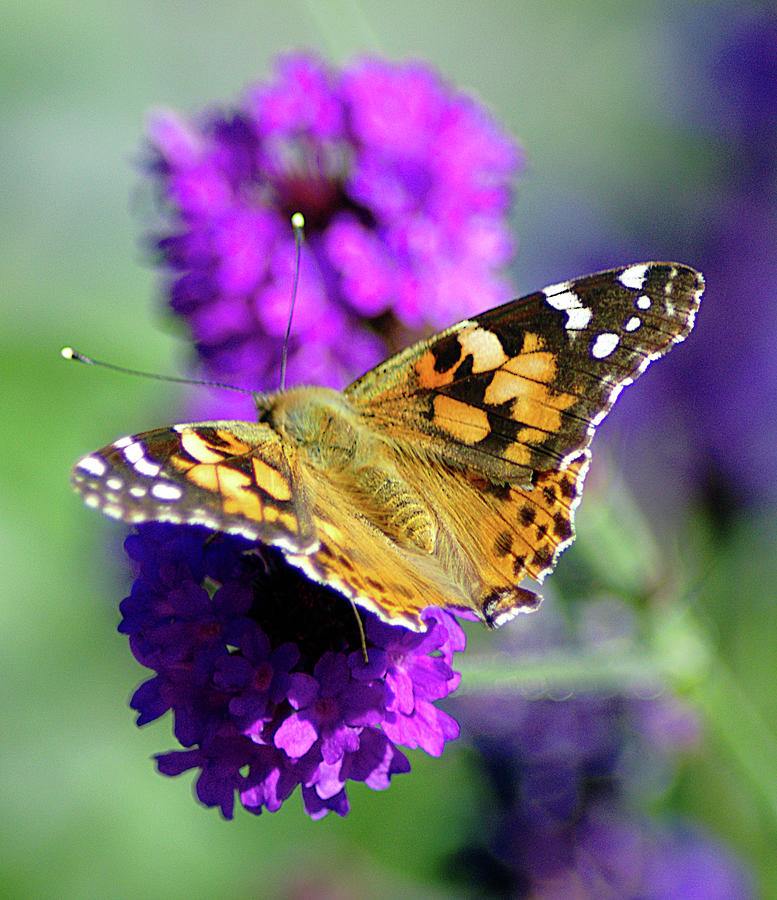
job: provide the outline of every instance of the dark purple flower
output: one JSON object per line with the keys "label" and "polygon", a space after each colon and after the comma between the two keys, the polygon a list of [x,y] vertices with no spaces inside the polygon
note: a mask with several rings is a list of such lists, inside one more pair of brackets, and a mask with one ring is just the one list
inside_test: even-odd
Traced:
{"label": "dark purple flower", "polygon": [[[162,111],[150,122],[146,170],[158,195],[163,221],[155,238],[171,308],[186,319],[201,358],[214,377],[254,389],[276,387],[294,274],[295,252],[290,216],[302,212],[306,226],[287,380],[339,386],[380,360],[401,332],[446,325],[473,311],[501,303],[511,292],[500,273],[513,250],[504,219],[511,200],[510,181],[521,163],[517,147],[473,99],[452,89],[426,66],[364,59],[337,73],[313,55],[282,58],[271,81],[250,88],[232,112],[211,111],[192,122]],[[385,790],[394,774],[410,769],[398,744],[437,755],[459,733],[456,722],[434,704],[456,688],[460,677],[451,669],[453,653],[464,648],[463,631],[445,612],[429,612],[424,634],[387,624],[360,610],[367,643],[363,649],[354,610],[339,594],[308,581],[275,550],[199,529],[148,525],[127,540],[127,551],[140,569],[130,595],[122,604],[123,625],[137,659],[156,673],[132,698],[142,724],[172,710],[175,736],[186,749],[160,756],[159,769],[168,774],[198,768],[197,797],[231,817],[235,793],[249,811],[277,810],[298,784],[310,816],[348,812],[347,781],[354,780]],[[228,400],[220,399],[220,418],[232,415]]]}
{"label": "dark purple flower", "polygon": [[465,647],[463,633],[452,617],[438,610],[427,613],[428,631],[417,633],[383,623],[370,613],[360,611],[366,635],[366,661],[353,608],[340,594],[311,582],[284,561],[279,552],[199,528],[156,524],[141,526],[125,543],[139,571],[130,595],[122,603],[121,631],[129,635],[135,657],[156,674],[137,689],[132,701],[142,725],[172,709],[175,736],[186,749],[160,755],[159,770],[168,776],[193,768],[200,770],[195,791],[203,804],[219,806],[226,817],[232,817],[235,793],[249,812],[275,811],[299,784],[307,813],[317,819],[332,810],[344,816],[348,810],[347,781],[360,781],[377,790],[388,788],[393,774],[409,771],[409,763],[397,744],[440,755],[445,742],[458,736],[458,724],[433,704],[456,688],[460,677],[451,669],[452,653]]}
{"label": "dark purple flower", "polygon": [[[691,710],[666,694],[647,699],[625,694],[574,693],[565,700],[533,699],[506,693],[453,699],[448,703],[462,723],[462,733],[479,751],[478,762],[493,787],[482,816],[487,827],[479,826],[470,846],[459,855],[459,870],[463,878],[500,885],[503,892],[540,898],[575,897],[693,897],[746,898],[754,895],[747,874],[735,859],[710,839],[686,826],[650,818],[644,810],[671,785],[679,754],[697,742],[699,726]],[[561,617],[544,608],[524,630],[515,622],[509,636],[511,653],[545,653],[550,650],[579,652],[589,641],[582,628],[574,637],[565,629]],[[581,610],[581,621],[601,617],[599,610]],[[706,860],[708,883],[703,893],[702,860]],[[623,638],[626,615],[616,629]],[[617,618],[617,609],[609,603],[610,615]]]}
{"label": "dark purple flower", "polygon": [[777,14],[773,8],[726,2],[715,17],[702,16],[686,26],[685,38],[702,76],[698,80],[700,96],[688,98],[688,108],[710,140],[721,148],[714,180],[703,203],[702,247],[709,290],[699,336],[682,369],[686,418],[692,416],[691,448],[707,450],[696,469],[713,501],[728,498],[760,506],[777,498],[775,487],[763,474],[774,465],[777,436],[777,301],[777,207],[774,200],[777,181]]}
{"label": "dark purple flower", "polygon": [[703,271],[707,286],[694,333],[679,353],[672,355],[636,386],[629,404],[616,406],[608,432],[617,451],[620,443],[629,450],[620,454],[645,507],[653,508],[665,531],[665,513],[685,514],[689,499],[702,500],[721,527],[739,506],[764,506],[777,498],[777,482],[763,475],[774,468],[777,439],[777,261],[775,185],[777,181],[777,14],[771,5],[721,2],[709,16],[702,5],[686,4],[667,17],[661,47],[674,48],[675,66],[671,81],[680,88],[666,93],[673,121],[663,124],[697,145],[697,155],[678,171],[677,191],[669,198],[672,214],[667,217],[664,196],[659,209],[649,203],[633,214],[644,218],[642,229],[652,242],[661,241],[656,253],[673,253]]}
{"label": "dark purple flower", "polygon": [[293,278],[295,251],[289,217],[298,210],[306,217],[306,234],[288,368],[289,381],[340,386],[383,358],[395,329],[438,328],[505,300],[512,292],[501,272],[513,253],[505,218],[511,199],[510,183],[522,161],[516,145],[474,99],[451,88],[425,65],[363,59],[338,73],[312,55],[282,57],[271,82],[250,88],[233,112],[210,111],[196,121],[187,121],[169,111],[156,113],[149,124],[150,153],[146,167],[162,203],[166,219],[155,241],[167,278],[171,308],[187,320],[199,352],[211,373],[253,389],[276,387]]}

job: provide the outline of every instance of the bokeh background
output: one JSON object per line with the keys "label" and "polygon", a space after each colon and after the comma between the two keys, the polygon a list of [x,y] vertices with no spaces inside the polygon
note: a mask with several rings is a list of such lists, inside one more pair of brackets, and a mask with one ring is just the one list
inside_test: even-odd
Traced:
{"label": "bokeh background", "polygon": [[[87,512],[69,491],[68,468],[77,457],[123,434],[174,421],[183,398],[172,386],[79,369],[58,358],[63,343],[114,361],[161,372],[186,372],[189,346],[165,316],[139,242],[146,214],[136,171],[145,113],[160,104],[188,112],[234,99],[246,83],[266,76],[278,52],[310,47],[336,63],[365,52],[428,61],[456,86],[473,90],[521,143],[528,157],[512,219],[519,249],[511,272],[518,294],[588,271],[648,259],[679,259],[704,271],[709,287],[693,338],[624,395],[594,445],[597,457],[579,519],[580,540],[560,564],[546,608],[597,595],[626,599],[647,634],[651,660],[700,718],[702,739],[680,759],[645,813],[694,821],[753,874],[756,896],[777,897],[777,554],[777,202],[777,20],[771,4],[743,3],[362,2],[358,3],[25,3],[9,0],[0,9],[2,226],[0,329],[3,435],[0,464],[3,596],[0,605],[0,810],[0,896],[472,897],[474,890],[453,880],[451,861],[480,828],[488,786],[466,741],[436,759],[410,753],[413,769],[382,795],[353,786],[351,815],[311,823],[293,797],[278,814],[224,821],[192,800],[189,777],[162,779],[148,757],[173,746],[166,718],[138,732],[125,701],[144,676],[115,627],[128,579],[119,551],[124,529]],[[482,634],[473,632],[473,657],[490,649]],[[466,703],[488,702],[472,688]]]}

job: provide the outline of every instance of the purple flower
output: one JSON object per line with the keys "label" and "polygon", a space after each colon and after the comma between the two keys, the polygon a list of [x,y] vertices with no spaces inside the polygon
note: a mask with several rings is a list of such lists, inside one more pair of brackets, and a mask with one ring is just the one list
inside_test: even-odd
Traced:
{"label": "purple flower", "polygon": [[146,167],[164,209],[164,222],[155,241],[166,276],[170,307],[186,319],[201,357],[211,373],[253,389],[276,387],[293,278],[295,251],[289,216],[302,211],[307,224],[288,368],[289,380],[339,387],[382,359],[398,329],[438,328],[505,300],[512,292],[501,271],[513,253],[505,218],[511,199],[510,182],[522,163],[516,145],[473,98],[453,90],[425,65],[364,60],[337,72],[312,55],[282,57],[272,82],[251,87],[233,112],[212,111],[191,122],[171,112],[158,112],[149,124],[150,153]]}
{"label": "purple flower", "polygon": [[710,290],[699,333],[681,371],[686,418],[694,423],[688,446],[707,450],[696,470],[716,513],[726,512],[725,499],[759,505],[774,501],[777,494],[772,480],[763,476],[774,465],[777,436],[777,351],[777,298],[774,287],[777,280],[777,208],[774,201],[774,186],[777,180],[777,17],[773,8],[726,2],[716,17],[700,16],[685,28],[686,45],[702,77],[696,76],[700,96],[688,97],[688,113],[697,118],[711,145],[722,146],[715,179],[701,205],[703,218],[701,252]]}
{"label": "purple flower", "polygon": [[[768,4],[717,3],[715,16],[708,16],[701,5],[685,5],[668,19],[661,46],[675,47],[676,70],[671,81],[683,87],[672,95],[674,121],[667,125],[697,142],[699,165],[687,164],[682,176],[693,174],[692,190],[679,188],[672,202],[669,238],[684,258],[704,272],[707,288],[692,339],[634,388],[634,401],[614,412],[613,421],[623,423],[623,444],[628,433],[628,464],[646,507],[655,509],[665,527],[665,511],[684,515],[689,498],[702,499],[717,525],[724,528],[739,506],[761,507],[777,499],[776,481],[763,475],[774,468],[777,439],[777,264],[777,211],[773,191],[777,178],[777,14]],[[644,231],[661,236],[667,232],[666,206],[649,212]]]}
{"label": "purple flower", "polygon": [[[697,742],[700,730],[693,712],[669,695],[640,700],[637,696],[589,693],[573,695],[562,701],[503,694],[453,699],[448,704],[462,723],[462,733],[479,750],[479,764],[493,788],[471,844],[458,855],[459,870],[464,880],[500,885],[504,894],[545,898],[568,897],[684,897],[747,898],[754,894],[744,867],[712,839],[686,825],[651,818],[643,811],[670,787],[679,755]],[[544,609],[524,631],[518,622],[511,630],[511,652],[567,651],[589,642],[582,629],[574,637]],[[581,621],[600,617],[602,613],[594,608],[581,611]],[[617,608],[608,604],[610,618],[618,619]],[[626,616],[622,616],[617,629],[622,638]]]}
{"label": "purple flower", "polygon": [[460,678],[451,668],[452,654],[464,647],[463,633],[452,617],[437,609],[427,614],[427,632],[417,633],[386,624],[362,610],[367,656],[365,661],[354,610],[340,594],[307,580],[275,551],[229,535],[214,535],[201,528],[155,524],[141,526],[125,543],[139,571],[130,595],[122,603],[121,631],[129,635],[134,656],[156,674],[136,691],[131,704],[139,713],[138,724],[146,724],[172,709],[175,736],[185,748],[158,756],[159,771],[171,775],[198,768],[197,798],[232,817],[236,791],[242,805],[251,812],[275,811],[299,784],[305,808],[311,817],[348,813],[347,781],[361,781],[377,791],[388,787],[392,776],[411,768],[397,744],[439,755],[447,741],[459,736],[457,723],[433,704],[456,688]]}
{"label": "purple flower", "polygon": [[[172,309],[186,319],[201,359],[214,377],[254,389],[276,385],[296,261],[291,213],[303,212],[306,227],[287,379],[340,386],[382,358],[407,331],[441,326],[503,301],[512,292],[500,273],[513,251],[504,220],[511,200],[510,181],[521,163],[517,147],[474,100],[455,91],[425,66],[364,59],[338,73],[312,55],[295,55],[281,59],[271,82],[250,87],[232,112],[211,111],[192,122],[162,111],[150,122],[146,170],[159,198],[162,222],[154,240]],[[139,661],[156,672],[132,698],[141,725],[172,709],[175,738],[186,748],[159,756],[159,770],[169,775],[198,768],[197,796],[231,817],[235,796],[250,811],[277,810],[298,784],[309,816],[348,813],[348,780],[385,790],[394,774],[410,770],[399,745],[438,755],[459,730],[455,720],[434,705],[457,687],[460,677],[451,669],[453,653],[464,648],[463,631],[448,614],[430,610],[423,634],[392,626],[360,610],[367,645],[363,647],[355,612],[340,594],[307,580],[274,549],[195,528],[148,525],[129,538],[125,547],[139,569],[120,625]],[[228,401],[219,400],[222,419],[233,414]]]}

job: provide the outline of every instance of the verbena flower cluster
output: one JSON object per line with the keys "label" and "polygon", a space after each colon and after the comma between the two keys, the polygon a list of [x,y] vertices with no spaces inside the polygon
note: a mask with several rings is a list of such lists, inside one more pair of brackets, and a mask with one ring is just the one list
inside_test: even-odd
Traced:
{"label": "verbena flower cluster", "polygon": [[126,550],[139,569],[130,596],[123,601],[120,631],[128,635],[134,656],[156,674],[136,691],[131,704],[139,713],[138,724],[145,724],[172,710],[175,736],[186,749],[158,756],[159,771],[170,776],[198,768],[197,798],[231,818],[236,797],[252,813],[277,810],[299,784],[307,814],[316,819],[332,811],[344,816],[350,809],[345,784],[352,779],[377,790],[388,788],[392,775],[411,769],[398,745],[440,756],[447,741],[459,736],[456,722],[433,704],[459,686],[459,675],[451,669],[453,653],[464,648],[464,634],[451,616],[440,610],[429,611],[424,634],[387,624],[360,610],[366,641],[362,648],[354,610],[339,594],[311,582],[284,561],[280,553],[236,537],[212,534],[204,529],[150,523],[126,540]]}
{"label": "verbena flower cluster", "polygon": [[212,111],[190,121],[170,112],[157,112],[149,124],[150,150],[146,166],[166,214],[154,243],[161,256],[171,308],[187,321],[199,354],[211,371],[251,389],[276,387],[293,279],[295,251],[289,216],[299,210],[307,222],[289,360],[289,383],[305,382],[339,387],[383,359],[396,329],[439,328],[508,299],[512,290],[502,271],[514,249],[504,218],[512,200],[511,184],[522,162],[516,144],[474,98],[453,90],[425,65],[366,59],[337,72],[311,54],[281,58],[272,81],[250,87],[232,112]]}
{"label": "verbena flower cluster", "polygon": [[[232,112],[211,111],[191,121],[167,111],[152,117],[144,169],[157,195],[162,220],[153,241],[171,308],[185,319],[209,376],[254,390],[277,386],[294,273],[295,245],[289,217],[301,211],[306,225],[287,381],[340,386],[380,360],[413,330],[441,326],[505,300],[511,291],[501,271],[513,251],[505,219],[520,155],[515,144],[475,100],[450,88],[427,66],[366,59],[337,72],[311,54],[283,57],[270,83],[252,86]],[[380,790],[410,766],[399,745],[438,755],[459,730],[454,720],[433,705],[459,685],[451,657],[465,645],[462,631],[451,617],[439,611],[427,614],[427,632],[418,635],[358,609],[367,641],[363,647],[355,611],[344,597],[306,579],[274,550],[196,528],[147,525],[126,542],[139,573],[131,594],[122,604],[123,624],[137,659],[157,673],[132,699],[142,725],[172,709],[175,735],[185,749],[159,756],[159,770],[168,775],[196,769],[198,798],[231,817],[236,796],[249,811],[277,810],[298,784],[309,815],[346,814],[349,779]],[[219,418],[239,418],[223,397]]]}

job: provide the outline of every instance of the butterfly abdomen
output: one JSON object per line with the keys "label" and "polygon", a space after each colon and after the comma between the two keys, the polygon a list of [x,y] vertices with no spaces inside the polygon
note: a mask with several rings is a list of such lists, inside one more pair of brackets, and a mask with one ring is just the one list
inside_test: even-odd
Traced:
{"label": "butterfly abdomen", "polygon": [[294,444],[309,465],[318,470],[320,478],[325,479],[337,487],[343,504],[347,504],[399,546],[429,554],[435,550],[437,522],[428,505],[397,471],[388,445],[366,425],[362,417],[342,394],[322,388],[299,388],[277,396],[270,414],[270,422],[289,442]]}
{"label": "butterfly abdomen", "polygon": [[356,473],[355,484],[364,494],[372,513],[368,517],[389,537],[401,546],[414,548],[430,554],[435,550],[438,529],[437,522],[429,507],[408,484],[394,472],[382,467],[369,466],[361,469]]}

